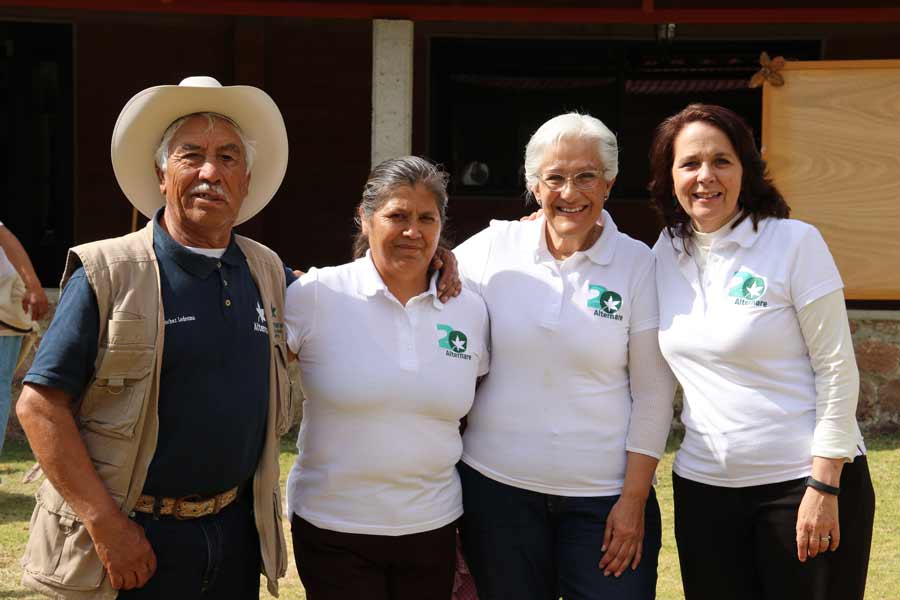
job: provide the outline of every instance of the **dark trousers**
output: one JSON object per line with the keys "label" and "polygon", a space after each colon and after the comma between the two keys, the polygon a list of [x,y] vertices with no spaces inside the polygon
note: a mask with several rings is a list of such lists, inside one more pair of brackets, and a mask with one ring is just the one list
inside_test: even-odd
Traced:
{"label": "dark trousers", "polygon": [[686,600],[863,600],[874,512],[874,495],[865,458],[859,456],[854,463],[844,465],[839,502],[839,520],[841,528],[841,544],[835,553],[826,552],[801,564],[797,557],[796,524],[799,505],[806,491],[805,478],[772,484],[737,488],[711,486],[684,479],[673,473],[675,513],[675,532]]}
{"label": "dark trousers", "polygon": [[258,537],[252,511],[252,494],[248,489],[240,498],[217,514],[194,519],[178,520],[170,516],[162,516],[156,521],[151,514],[136,513],[134,520],[144,528],[146,536],[156,555],[158,566],[156,572],[142,588],[120,592],[118,600],[179,600],[198,599],[223,600],[255,600],[259,598],[261,559]]}
{"label": "dark trousers", "polygon": [[655,494],[652,489],[645,510],[645,529],[641,562],[635,572],[628,568],[618,577],[604,575],[598,564],[603,554],[601,550],[608,514],[619,497],[568,497],[544,494],[509,486],[490,479],[463,463],[459,463],[458,468],[462,480],[465,511],[460,528],[465,556],[478,590],[479,600],[556,600],[561,596],[566,600],[647,600],[655,598],[658,556],[661,544],[661,518]]}
{"label": "dark trousers", "polygon": [[308,600],[449,600],[452,593],[456,552],[455,544],[456,522],[428,532],[397,536],[343,533],[319,528],[294,514],[291,523],[296,565]]}

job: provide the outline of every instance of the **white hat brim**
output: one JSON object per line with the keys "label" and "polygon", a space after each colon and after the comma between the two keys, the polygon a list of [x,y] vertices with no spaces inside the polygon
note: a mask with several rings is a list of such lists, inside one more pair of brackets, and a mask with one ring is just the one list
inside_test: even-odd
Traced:
{"label": "white hat brim", "polygon": [[154,155],[167,127],[180,117],[199,112],[213,112],[227,116],[238,125],[246,137],[256,142],[256,155],[252,168],[249,190],[234,225],[245,222],[265,207],[279,188],[286,172],[288,156],[288,141],[284,121],[279,109],[270,96],[260,89],[249,86],[208,86],[164,85],[146,89],[133,96],[121,111],[114,128],[111,144],[111,158],[116,179],[127,198],[140,212],[149,218],[165,203],[156,173]]}

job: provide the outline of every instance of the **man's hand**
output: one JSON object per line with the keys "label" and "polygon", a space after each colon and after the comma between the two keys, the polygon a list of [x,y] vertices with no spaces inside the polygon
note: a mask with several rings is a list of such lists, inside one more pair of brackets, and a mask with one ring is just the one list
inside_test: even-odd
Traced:
{"label": "man's hand", "polygon": [[156,571],[157,565],[155,554],[144,534],[143,528],[120,513],[116,512],[95,523],[86,524],[99,557],[107,571],[112,588],[126,590],[142,587]]}
{"label": "man's hand", "polygon": [[38,282],[38,285],[30,287],[26,292],[22,300],[22,308],[27,312],[31,307],[31,318],[36,321],[41,319],[47,312],[49,308],[49,304],[44,290]]}
{"label": "man's hand", "polygon": [[143,585],[156,570],[156,559],[141,527],[123,515],[96,471],[79,432],[71,409],[72,397],[61,390],[31,383],[26,383],[16,406],[17,415],[34,453],[47,477],[84,524],[93,541],[98,554],[110,577],[111,584],[117,589],[129,589]]}
{"label": "man's hand", "polygon": [[440,301],[446,303],[453,297],[459,296],[462,286],[459,276],[456,258],[449,249],[442,247],[438,247],[431,264],[432,270],[440,270],[441,274],[439,278],[437,288]]}
{"label": "man's hand", "polygon": [[540,210],[535,211],[528,215],[521,217],[519,221],[532,221],[538,219],[543,213],[542,209],[538,209]]}

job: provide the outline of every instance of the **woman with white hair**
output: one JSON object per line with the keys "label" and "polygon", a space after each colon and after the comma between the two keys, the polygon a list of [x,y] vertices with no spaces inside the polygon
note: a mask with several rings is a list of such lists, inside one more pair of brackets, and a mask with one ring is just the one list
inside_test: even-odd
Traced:
{"label": "woman with white hair", "polygon": [[544,211],[538,219],[525,222],[494,222],[455,249],[464,285],[482,294],[491,320],[492,370],[478,389],[465,434],[461,473],[465,511],[461,528],[463,545],[481,600],[506,599],[526,600],[654,598],[661,536],[660,512],[651,483],[664,447],[672,415],[674,380],[658,350],[658,311],[652,254],[647,246],[623,234],[603,207],[617,175],[617,142],[608,128],[592,116],[570,113],[551,118],[534,133],[525,152],[526,188]]}

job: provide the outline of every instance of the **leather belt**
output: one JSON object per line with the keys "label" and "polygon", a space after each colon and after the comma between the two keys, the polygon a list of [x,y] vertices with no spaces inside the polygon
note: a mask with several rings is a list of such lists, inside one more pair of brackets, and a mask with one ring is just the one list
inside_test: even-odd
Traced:
{"label": "leather belt", "polygon": [[168,516],[173,516],[177,519],[191,519],[218,513],[238,497],[238,486],[215,496],[204,498],[196,495],[186,496],[178,498],[162,498],[145,495],[140,496],[133,510],[144,513]]}

